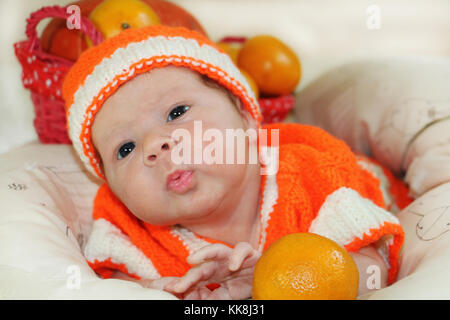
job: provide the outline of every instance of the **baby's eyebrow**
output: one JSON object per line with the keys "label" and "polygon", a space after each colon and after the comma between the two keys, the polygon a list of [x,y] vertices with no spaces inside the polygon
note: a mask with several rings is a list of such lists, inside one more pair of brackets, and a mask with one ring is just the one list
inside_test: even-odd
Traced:
{"label": "baby's eyebrow", "polygon": [[104,140],[108,141],[116,135],[118,135],[115,133],[119,130],[116,128],[115,129],[109,130],[108,133],[107,133],[105,138],[107,138]]}
{"label": "baby's eyebrow", "polygon": [[121,127],[115,127],[114,129],[110,130],[105,134],[104,140],[105,142],[106,140],[108,149],[116,147],[112,144],[118,143],[115,141],[117,140],[116,137],[121,135],[120,134],[123,132],[123,128]]}

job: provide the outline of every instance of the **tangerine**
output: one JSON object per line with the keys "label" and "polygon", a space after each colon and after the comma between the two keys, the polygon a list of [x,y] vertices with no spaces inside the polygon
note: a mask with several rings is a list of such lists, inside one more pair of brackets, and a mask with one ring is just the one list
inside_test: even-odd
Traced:
{"label": "tangerine", "polygon": [[311,233],[294,233],[283,237],[274,242],[262,255],[255,266],[252,291],[253,299],[262,300],[345,300],[356,299],[358,290],[359,276],[357,267],[351,255],[342,247],[330,239]]}
{"label": "tangerine", "polygon": [[160,18],[152,8],[146,3],[140,0],[104,0],[90,13],[89,18],[106,39],[119,34],[122,30],[130,28],[139,28],[147,26],[160,24]]}
{"label": "tangerine", "polygon": [[248,39],[243,45],[239,52],[237,62],[238,66],[248,72],[255,81],[261,93],[266,95],[273,96],[286,95],[292,93],[300,80],[301,74],[301,64],[295,52],[280,40],[272,36],[266,35],[260,35]]}

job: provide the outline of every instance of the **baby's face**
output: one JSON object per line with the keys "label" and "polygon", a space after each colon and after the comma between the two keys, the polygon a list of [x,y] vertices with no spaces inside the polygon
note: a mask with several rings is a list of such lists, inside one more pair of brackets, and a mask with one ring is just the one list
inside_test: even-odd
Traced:
{"label": "baby's face", "polygon": [[[159,225],[202,223],[214,218],[209,215],[219,208],[226,209],[230,201],[237,201],[249,179],[258,178],[259,172],[259,164],[179,164],[172,158],[172,151],[181,142],[171,136],[175,129],[185,129],[194,140],[194,121],[201,121],[202,130],[215,129],[220,131],[225,138],[225,129],[256,129],[256,124],[248,112],[239,110],[227,94],[219,89],[206,85],[198,74],[188,69],[170,66],[156,69],[136,77],[119,88],[104,104],[96,116],[92,129],[93,142],[101,158],[106,179],[111,189],[136,217],[148,223]],[[224,153],[230,152],[224,142]],[[203,149],[207,146],[208,142],[203,142]],[[250,141],[246,140],[246,150]],[[192,158],[195,151],[191,150]]]}

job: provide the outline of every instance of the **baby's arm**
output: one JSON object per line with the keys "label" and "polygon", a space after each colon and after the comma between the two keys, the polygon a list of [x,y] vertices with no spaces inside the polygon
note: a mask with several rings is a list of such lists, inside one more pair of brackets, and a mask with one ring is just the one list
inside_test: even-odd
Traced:
{"label": "baby's arm", "polygon": [[382,257],[374,246],[370,245],[360,249],[358,252],[350,252],[357,266],[359,273],[359,284],[358,295],[361,295],[373,290],[379,289],[387,286],[388,276],[388,272],[386,264]]}

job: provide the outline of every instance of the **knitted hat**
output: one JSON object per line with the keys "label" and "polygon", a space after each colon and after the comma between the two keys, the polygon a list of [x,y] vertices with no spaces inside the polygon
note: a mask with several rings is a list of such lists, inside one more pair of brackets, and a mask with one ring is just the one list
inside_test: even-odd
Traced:
{"label": "knitted hat", "polygon": [[243,106],[259,124],[262,119],[257,100],[247,81],[232,61],[229,56],[203,35],[191,30],[158,25],[137,29],[128,29],[123,31],[117,36],[107,39],[97,46],[89,49],[84,52],[70,70],[63,83],[63,95],[66,105],[67,124],[69,136],[77,153],[88,170],[105,180],[91,140],[91,128],[95,115],[109,96],[113,94],[121,85],[138,75],[154,69],[170,65],[190,68],[216,81],[240,99]]}

